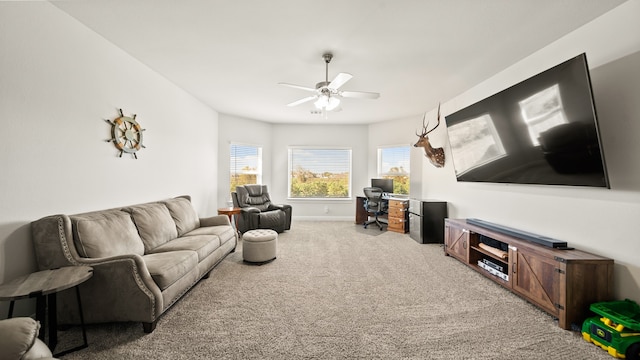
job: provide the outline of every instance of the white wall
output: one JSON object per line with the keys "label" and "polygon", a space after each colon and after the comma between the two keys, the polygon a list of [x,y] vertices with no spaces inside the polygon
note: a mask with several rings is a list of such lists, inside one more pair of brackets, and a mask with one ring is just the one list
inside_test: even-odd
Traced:
{"label": "white wall", "polygon": [[[0,185],[0,283],[36,269],[30,234],[30,222],[44,216],[59,213],[69,214],[162,199],[189,193],[199,214],[206,217],[217,213],[217,113],[79,23],[47,2],[0,2]],[[116,118],[121,107],[126,115],[135,114],[144,129],[144,149],[139,151],[137,160],[125,154],[119,159],[114,144],[105,142],[110,136],[110,125],[103,120]]]}
{"label": "white wall", "polygon": [[[412,147],[418,139],[416,132],[421,133],[423,114],[416,116],[372,124],[369,127],[369,142],[368,177],[371,178],[377,177],[377,151],[379,147],[392,146],[401,146],[406,145],[411,146],[410,155],[410,198],[422,199],[422,186],[423,182],[422,175],[422,169],[425,157],[423,148]],[[431,120],[430,130],[436,123],[436,118],[426,120]],[[432,146],[437,147],[443,146],[443,144],[433,142]],[[444,121],[438,128],[444,128]]]}
{"label": "white wall", "polygon": [[[263,162],[262,183],[271,187],[272,161],[272,147],[273,125],[265,122],[220,113],[219,118],[219,139],[218,159],[219,169],[224,169],[219,172],[218,179],[220,185],[218,188],[218,207],[225,207],[227,202],[230,198],[229,183],[230,185],[230,174],[228,170],[230,167],[230,144],[235,143],[262,147],[262,158]],[[284,199],[274,199],[275,202],[284,202]]]}
{"label": "white wall", "polygon": [[[608,166],[612,189],[468,183],[456,182],[445,128],[430,134],[431,141],[445,145],[447,160],[445,168],[437,169],[424,160],[422,193],[426,196],[449,201],[449,216],[457,218],[478,218],[567,241],[571,246],[615,259],[615,293],[618,298],[630,298],[640,302],[640,240],[640,162],[636,159],[640,149],[640,121],[640,27],[637,17],[640,12],[640,0],[632,0],[617,8],[526,58],[457,97],[443,104],[443,114],[449,114],[480,100],[580,53],[586,52],[590,66],[606,161]],[[435,108],[430,115],[435,116]]]}
{"label": "white wall", "polygon": [[[271,198],[274,203],[285,203],[293,205],[293,219],[344,220],[353,220],[355,216],[355,196],[361,195],[361,190],[369,181],[367,168],[368,154],[366,125],[334,125],[330,126],[290,124],[272,124],[257,120],[242,118],[220,113],[219,130],[219,169],[229,169],[229,143],[238,143],[261,146],[263,150],[263,184],[268,186]],[[352,180],[353,198],[345,200],[310,200],[288,199],[288,150],[290,146],[325,146],[347,147],[352,149],[353,176]],[[229,171],[220,171],[218,178],[221,185],[218,194],[218,206],[224,206],[229,195],[224,184],[229,184]]]}
{"label": "white wall", "polygon": [[[293,219],[339,220],[353,221],[355,217],[355,196],[362,196],[362,188],[370,185],[370,179],[377,176],[377,148],[383,146],[406,145],[412,146],[416,139],[415,132],[420,130],[422,125],[422,115],[404,119],[400,119],[368,125],[308,125],[272,124],[257,120],[247,119],[220,113],[219,140],[219,159],[220,169],[229,169],[229,143],[234,142],[263,146],[263,183],[269,186],[271,196],[274,202],[294,204]],[[288,146],[331,146],[352,148],[353,177],[352,182],[353,199],[345,200],[287,200]],[[422,148],[411,148],[411,196],[421,198],[421,181],[423,152]],[[221,186],[218,195],[219,206],[224,206],[227,197],[226,188]],[[229,184],[229,174],[225,171],[219,171],[219,184]]]}
{"label": "white wall", "polygon": [[[273,127],[272,181],[269,185],[272,198],[275,202],[288,203],[293,206],[293,214],[294,218],[319,219],[355,219],[355,196],[362,195],[362,188],[369,182],[367,164],[368,155],[367,140],[368,133],[366,125],[347,125],[335,126],[313,125],[290,125],[278,124]],[[347,200],[287,200],[288,168],[288,146],[321,146],[347,147],[352,149],[352,183],[353,199]]]}

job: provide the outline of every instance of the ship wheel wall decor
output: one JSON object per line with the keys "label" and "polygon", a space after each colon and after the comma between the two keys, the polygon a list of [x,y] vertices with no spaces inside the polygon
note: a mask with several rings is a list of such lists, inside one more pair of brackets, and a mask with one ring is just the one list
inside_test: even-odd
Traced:
{"label": "ship wheel wall decor", "polygon": [[123,115],[122,109],[119,109],[120,116],[112,121],[110,120],[105,120],[112,125],[112,138],[106,141],[113,142],[117,149],[120,150],[119,157],[122,157],[122,153],[128,153],[133,155],[137,159],[136,151],[146,147],[142,144],[143,138],[143,133],[145,130],[137,123],[135,114],[130,117]]}

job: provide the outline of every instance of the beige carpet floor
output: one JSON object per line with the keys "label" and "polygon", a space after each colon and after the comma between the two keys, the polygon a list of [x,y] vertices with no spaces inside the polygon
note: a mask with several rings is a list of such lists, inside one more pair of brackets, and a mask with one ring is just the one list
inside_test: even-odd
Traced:
{"label": "beige carpet floor", "polygon": [[[279,235],[278,259],[261,267],[243,264],[241,245],[213,271],[210,278],[202,281],[160,319],[154,333],[144,334],[139,323],[100,324],[88,326],[89,348],[66,355],[63,359],[605,359],[612,359],[606,352],[583,340],[579,333],[560,329],[554,319],[522,299],[444,254],[441,245],[416,243],[406,235],[370,228],[366,230],[349,222],[324,222],[296,221],[289,232]],[[74,328],[60,333],[60,351],[80,338],[79,329]]]}

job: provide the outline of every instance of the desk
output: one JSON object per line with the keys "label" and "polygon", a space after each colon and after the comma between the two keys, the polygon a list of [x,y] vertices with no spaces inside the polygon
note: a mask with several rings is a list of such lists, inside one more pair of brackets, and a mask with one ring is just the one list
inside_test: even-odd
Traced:
{"label": "desk", "polygon": [[[379,217],[379,218],[386,219],[389,226],[386,229],[402,233],[406,233],[409,231],[408,216],[408,211],[407,213],[409,199],[407,198],[383,197],[383,200],[389,201],[389,208],[388,213]],[[362,196],[357,196],[356,199],[355,224],[363,224],[368,220],[369,214],[364,207],[366,197]]]}
{"label": "desk", "polygon": [[[93,274],[93,268],[86,266],[69,266],[51,270],[46,270],[19,277],[7,283],[0,285],[0,300],[10,301],[8,318],[12,317],[15,300],[31,298],[36,298],[36,318],[42,325],[38,336],[41,340],[45,341],[45,330],[48,326],[49,348],[53,352],[57,344],[57,320],[56,293],[75,286],[82,329],[84,343],[76,348],[70,349],[54,355],[56,357],[88,347],[80,295],[78,285],[88,280]],[[46,318],[45,313],[48,313],[48,321]]]}
{"label": "desk", "polygon": [[368,217],[369,213],[365,210],[364,205],[366,198],[367,197],[357,196],[356,200],[355,223],[361,225],[365,223],[368,219]]}
{"label": "desk", "polygon": [[[363,225],[368,219],[369,215],[373,216],[373,213],[368,213],[364,207],[364,205],[366,198],[366,197],[361,196],[357,196],[356,199],[355,223],[356,224]],[[381,219],[385,219],[387,218],[387,214],[386,214],[378,216]]]}

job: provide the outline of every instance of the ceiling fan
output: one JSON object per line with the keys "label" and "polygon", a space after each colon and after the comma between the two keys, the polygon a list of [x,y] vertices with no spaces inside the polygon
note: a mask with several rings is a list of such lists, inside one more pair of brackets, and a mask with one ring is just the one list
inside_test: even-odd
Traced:
{"label": "ceiling fan", "polygon": [[350,98],[377,99],[381,94],[373,92],[347,91],[338,90],[354,76],[348,73],[339,73],[330,83],[328,79],[328,66],[333,57],[332,53],[326,53],[322,55],[326,65],[325,77],[325,81],[319,82],[313,88],[287,83],[278,83],[282,85],[295,88],[315,93],[314,95],[306,97],[290,103],[286,105],[292,107],[315,100],[314,104],[316,109],[326,111],[340,111],[339,105],[341,97]]}

